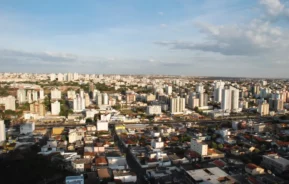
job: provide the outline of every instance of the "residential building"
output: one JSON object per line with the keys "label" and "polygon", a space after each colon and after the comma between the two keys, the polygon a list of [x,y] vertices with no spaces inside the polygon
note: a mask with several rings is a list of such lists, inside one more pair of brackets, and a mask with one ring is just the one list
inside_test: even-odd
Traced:
{"label": "residential building", "polygon": [[262,116],[270,115],[269,114],[269,104],[266,102],[264,102],[258,105],[258,113]]}
{"label": "residential building", "polygon": [[127,95],[126,93],[126,103],[129,103],[127,104],[132,103],[136,101],[136,95],[132,93],[128,93]]}
{"label": "residential building", "polygon": [[222,89],[222,98],[221,105],[221,109],[226,112],[230,112],[231,110],[231,90],[229,89]]}
{"label": "residential building", "polygon": [[75,99],[73,101],[73,111],[76,112],[82,112],[85,108],[85,102],[84,98],[83,98],[78,94],[77,94]]}
{"label": "residential building", "polygon": [[20,134],[28,134],[33,133],[33,132],[35,129],[35,123],[33,122],[34,123],[29,123],[21,124],[20,127]]}
{"label": "residential building", "polygon": [[97,123],[97,131],[108,131],[108,121],[102,121],[98,120]]}
{"label": "residential building", "polygon": [[265,172],[264,168],[261,167],[252,163],[248,163],[250,164],[246,164],[245,169],[246,172],[252,175],[256,175],[265,174]]}
{"label": "residential building", "polygon": [[16,103],[15,105],[16,100],[14,96],[8,95],[10,96],[4,97],[0,97],[0,104],[3,104],[5,106],[5,110],[11,110],[15,111],[16,109]]}
{"label": "residential building", "polygon": [[167,85],[165,89],[167,95],[172,95],[172,86],[171,85]]}
{"label": "residential building", "polygon": [[261,165],[265,167],[267,169],[272,171],[273,172],[281,173],[289,170],[289,160],[286,159],[277,155],[278,154],[271,154],[269,155],[263,155],[263,159],[261,163]]}
{"label": "residential building", "polygon": [[88,107],[90,104],[90,98],[88,93],[85,93],[84,96],[85,103],[85,107]]}
{"label": "residential building", "polygon": [[185,98],[178,97],[174,97],[170,99],[170,110],[172,114],[177,113],[182,113],[185,109]]}
{"label": "residential building", "polygon": [[150,105],[152,106],[147,106],[146,113],[149,115],[158,115],[162,113],[162,110],[160,105]]}
{"label": "residential building", "polygon": [[102,101],[103,99],[102,104],[104,105],[108,105],[108,94],[107,93],[103,93],[102,96]]}
{"label": "residential building", "polygon": [[4,120],[0,120],[0,142],[2,142],[6,140],[6,132],[5,127]]}
{"label": "residential building", "polygon": [[73,90],[68,90],[67,93],[67,98],[70,99],[75,99],[76,97],[76,92]]}
{"label": "residential building", "polygon": [[56,102],[52,102],[51,105],[51,114],[54,115],[59,115],[60,111],[60,102],[58,101],[54,101]]}
{"label": "residential building", "polygon": [[60,100],[61,98],[61,91],[56,88],[55,88],[51,90],[51,99],[56,100]]}
{"label": "residential building", "polygon": [[191,142],[191,150],[196,152],[200,154],[202,156],[204,156],[208,154],[208,145],[204,143],[200,140],[192,139]]}

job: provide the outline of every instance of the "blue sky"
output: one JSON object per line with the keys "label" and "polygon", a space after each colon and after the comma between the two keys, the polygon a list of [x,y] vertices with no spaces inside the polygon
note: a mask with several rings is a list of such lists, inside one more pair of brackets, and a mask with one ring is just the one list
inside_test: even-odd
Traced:
{"label": "blue sky", "polygon": [[51,0],[47,1],[31,0],[1,0],[0,5],[0,72],[63,72],[98,73],[139,74],[182,74],[196,76],[238,76],[261,77],[287,77],[289,37],[288,33],[289,7],[285,1],[275,0],[139,0]]}

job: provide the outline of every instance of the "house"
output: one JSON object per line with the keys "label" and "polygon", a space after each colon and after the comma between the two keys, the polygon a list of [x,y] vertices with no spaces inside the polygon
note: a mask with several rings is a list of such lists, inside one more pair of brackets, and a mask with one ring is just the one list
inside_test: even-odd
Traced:
{"label": "house", "polygon": [[90,164],[90,160],[88,159],[77,159],[75,160],[74,160],[70,163],[72,163],[72,168],[74,172],[79,173],[84,172],[86,167],[85,168],[86,164]]}
{"label": "house", "polygon": [[258,175],[263,174],[265,173],[264,168],[263,168],[252,163],[250,163],[245,166],[245,171],[250,174],[253,175]]}
{"label": "house", "polygon": [[128,182],[127,183],[131,182],[132,183],[136,183],[137,179],[136,173],[133,172],[129,170],[113,170],[114,181],[115,180],[119,180],[123,183],[124,183]]}

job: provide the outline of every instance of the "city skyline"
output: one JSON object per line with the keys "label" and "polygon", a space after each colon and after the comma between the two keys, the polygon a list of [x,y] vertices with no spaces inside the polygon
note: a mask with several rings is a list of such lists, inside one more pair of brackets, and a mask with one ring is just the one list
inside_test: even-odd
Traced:
{"label": "city skyline", "polygon": [[54,0],[44,3],[33,0],[29,0],[24,2],[15,1],[0,2],[0,23],[2,28],[0,32],[0,59],[1,67],[0,72],[32,72],[36,73],[65,72],[93,73],[114,74],[163,74],[197,76],[254,77],[287,78],[286,69],[289,65],[287,51],[289,47],[288,42],[289,5],[283,1],[277,0],[225,0],[215,1],[211,0],[201,1],[174,0],[170,1],[129,1],[64,1],[60,3]]}

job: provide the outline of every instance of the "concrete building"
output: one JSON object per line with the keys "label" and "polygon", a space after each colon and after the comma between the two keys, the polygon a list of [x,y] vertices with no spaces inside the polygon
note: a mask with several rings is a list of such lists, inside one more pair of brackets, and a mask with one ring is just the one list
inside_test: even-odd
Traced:
{"label": "concrete building", "polygon": [[73,101],[73,112],[82,112],[85,108],[85,102],[84,98],[83,98],[78,94],[77,94],[75,99]]}
{"label": "concrete building", "polygon": [[4,97],[0,97],[0,104],[4,105],[5,106],[5,110],[11,110],[15,111],[16,109],[16,100],[14,96],[8,95],[10,96]]}
{"label": "concrete building", "polygon": [[127,104],[132,103],[136,101],[136,95],[132,93],[128,93],[127,95],[126,93],[126,103],[129,103]]}
{"label": "concrete building", "polygon": [[61,91],[56,88],[55,88],[51,90],[51,99],[56,100],[60,100],[61,98]]}
{"label": "concrete building", "polygon": [[39,91],[39,99],[42,100],[44,99],[44,90],[41,88]]}
{"label": "concrete building", "polygon": [[38,91],[34,90],[32,92],[32,101],[37,101],[38,99]]}
{"label": "concrete building", "polygon": [[269,114],[269,104],[266,102],[259,104],[258,107],[258,113],[262,116],[270,115]]}
{"label": "concrete building", "polygon": [[33,91],[29,90],[27,92],[27,99],[28,103],[32,103],[32,92]]}
{"label": "concrete building", "polygon": [[225,83],[222,81],[215,81],[214,84],[214,101],[217,102],[221,102],[222,100],[222,91],[224,87]]}
{"label": "concrete building", "polygon": [[35,123],[33,122],[34,123],[29,123],[21,124],[20,127],[20,134],[28,134],[33,133],[33,132],[35,129]]}
{"label": "concrete building", "polygon": [[108,121],[102,121],[98,120],[97,123],[97,131],[108,131]]}
{"label": "concrete building", "polygon": [[149,115],[158,115],[162,113],[162,110],[160,105],[150,105],[152,106],[147,106],[146,113]]}
{"label": "concrete building", "polygon": [[171,85],[167,85],[165,89],[166,94],[168,95],[172,95],[172,86]]}
{"label": "concrete building", "polygon": [[85,107],[88,107],[90,104],[90,98],[88,93],[85,93],[84,96],[85,103]]}
{"label": "concrete building", "polygon": [[211,168],[201,169],[189,170],[185,172],[185,177],[184,175],[185,183],[186,184],[222,184],[220,183],[232,184],[236,183],[236,180],[234,179],[224,171],[217,167],[213,167]]}
{"label": "concrete building", "polygon": [[56,102],[51,103],[51,114],[54,115],[59,115],[60,111],[60,102],[58,101],[54,101]]}
{"label": "concrete building", "polygon": [[172,114],[177,113],[182,113],[185,109],[185,98],[178,97],[174,97],[170,99],[170,110]]}
{"label": "concrete building", "polygon": [[0,120],[0,142],[2,142],[6,140],[6,132],[5,127],[4,120]]}
{"label": "concrete building", "polygon": [[199,107],[200,104],[199,99],[199,98],[194,97],[196,96],[191,96],[190,94],[188,101],[188,107],[192,109],[196,108],[194,107]]}
{"label": "concrete building", "polygon": [[200,140],[198,140],[192,139],[191,142],[191,150],[196,152],[200,154],[202,156],[208,155],[208,145],[204,143]]}
{"label": "concrete building", "polygon": [[108,105],[108,94],[107,93],[103,93],[102,96],[102,104],[104,105]]}
{"label": "concrete building", "polygon": [[46,112],[46,109],[44,104],[43,103],[35,102],[33,103],[31,103],[30,106],[30,111],[31,113],[35,113],[39,115],[40,116],[45,116]]}
{"label": "concrete building", "polygon": [[24,89],[18,89],[17,92],[17,97],[18,103],[22,104],[27,102],[26,94],[26,90]]}
{"label": "concrete building", "polygon": [[76,92],[73,90],[68,90],[67,93],[67,98],[70,99],[75,99],[76,97]]}
{"label": "concrete building", "polygon": [[231,102],[232,104],[231,111],[235,112],[239,112],[239,90],[237,89],[231,89],[231,99],[232,97]]}
{"label": "concrete building", "polygon": [[259,123],[261,124],[254,124],[253,126],[254,132],[259,133],[263,133],[265,131],[266,125],[263,123]]}
{"label": "concrete building", "polygon": [[231,110],[232,103],[231,102],[231,90],[229,89],[222,89],[222,98],[221,105],[221,109],[226,112],[230,112]]}
{"label": "concrete building", "polygon": [[199,93],[204,93],[204,85],[201,83],[200,83],[196,85],[196,92]]}
{"label": "concrete building", "polygon": [[65,81],[65,77],[62,73],[58,73],[57,76],[58,81],[60,82]]}
{"label": "concrete building", "polygon": [[156,100],[156,96],[153,94],[149,94],[146,96],[146,100],[147,102],[151,102],[155,100]]}
{"label": "concrete building", "polygon": [[55,81],[56,80],[56,76],[55,73],[51,73],[50,76],[50,81]]}
{"label": "concrete building", "polygon": [[267,169],[273,171],[271,172],[281,173],[289,170],[289,160],[286,159],[277,155],[278,154],[271,154],[269,155],[262,155],[263,159],[261,163],[261,165],[265,167]]}
{"label": "concrete building", "polygon": [[95,99],[96,105],[102,105],[102,94],[100,93],[96,93],[95,95]]}

